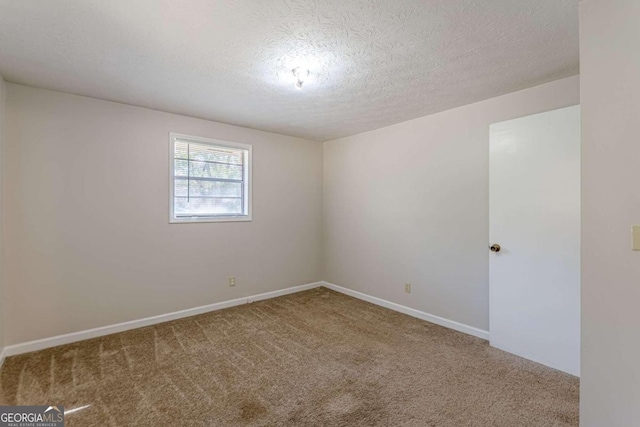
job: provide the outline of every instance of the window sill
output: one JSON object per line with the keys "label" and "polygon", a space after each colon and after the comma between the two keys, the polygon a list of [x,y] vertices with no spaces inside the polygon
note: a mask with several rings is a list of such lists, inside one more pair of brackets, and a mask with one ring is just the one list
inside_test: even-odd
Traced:
{"label": "window sill", "polygon": [[230,222],[245,222],[252,221],[252,216],[230,216],[228,217],[204,218],[171,218],[169,222],[171,224],[179,224],[202,223]]}

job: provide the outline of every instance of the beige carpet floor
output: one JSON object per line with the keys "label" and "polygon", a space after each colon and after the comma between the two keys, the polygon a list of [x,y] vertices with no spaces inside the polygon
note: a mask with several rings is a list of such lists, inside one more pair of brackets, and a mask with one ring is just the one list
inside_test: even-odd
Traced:
{"label": "beige carpet floor", "polygon": [[468,426],[578,426],[578,379],[489,347],[487,342],[318,287],[305,292],[14,357],[7,359],[0,373],[0,403],[27,405],[62,404],[67,410],[86,407],[66,416],[66,426]]}

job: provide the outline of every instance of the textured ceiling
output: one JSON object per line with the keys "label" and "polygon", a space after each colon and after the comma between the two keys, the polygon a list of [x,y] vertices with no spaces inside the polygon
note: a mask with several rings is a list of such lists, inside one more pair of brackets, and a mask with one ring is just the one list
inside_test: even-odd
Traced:
{"label": "textured ceiling", "polygon": [[[317,140],[326,140],[374,129],[579,73],[577,0],[98,0],[0,0],[0,73],[11,82],[79,94]],[[291,70],[298,65],[310,68],[312,74],[302,90],[295,89]]]}

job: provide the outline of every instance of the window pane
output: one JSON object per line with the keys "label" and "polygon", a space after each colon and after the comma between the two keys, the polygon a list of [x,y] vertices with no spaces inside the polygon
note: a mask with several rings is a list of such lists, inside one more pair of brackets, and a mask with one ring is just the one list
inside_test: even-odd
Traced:
{"label": "window pane", "polygon": [[[215,196],[242,197],[242,192],[243,184],[239,182],[209,181],[199,180],[195,178],[191,178],[189,181],[185,179],[176,179],[175,184],[175,196],[189,196],[193,197],[202,196]],[[190,188],[188,192],[188,184]]]}
{"label": "window pane", "polygon": [[213,178],[222,179],[243,180],[243,169],[242,165],[235,165],[201,162],[176,159],[175,162],[175,177],[192,177]]}
{"label": "window pane", "polygon": [[173,204],[174,218],[202,217],[205,221],[207,217],[247,216],[249,211],[250,195],[245,193],[248,189],[246,180],[249,176],[249,171],[245,162],[249,161],[250,150],[242,148],[228,148],[224,146],[217,146],[213,140],[210,144],[203,142],[192,142],[187,138],[183,139],[175,138],[173,144],[174,148],[173,159]]}
{"label": "window pane", "polygon": [[219,215],[244,215],[243,208],[242,198],[204,198],[192,197],[188,199],[185,197],[175,197],[175,212],[176,216]]}
{"label": "window pane", "polygon": [[243,163],[244,156],[243,155],[244,150],[230,149],[226,149],[222,147],[215,147],[204,144],[193,143],[189,143],[185,141],[177,140],[175,144],[175,158],[185,159],[208,162],[230,163],[238,165]]}

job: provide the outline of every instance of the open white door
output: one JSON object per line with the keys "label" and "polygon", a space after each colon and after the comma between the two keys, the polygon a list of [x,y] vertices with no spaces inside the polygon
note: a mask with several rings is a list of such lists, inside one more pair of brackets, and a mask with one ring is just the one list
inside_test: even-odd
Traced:
{"label": "open white door", "polygon": [[490,243],[500,245],[500,252],[490,252],[490,342],[492,346],[560,370],[579,376],[580,368],[580,106],[575,106],[495,124],[490,127]]}

